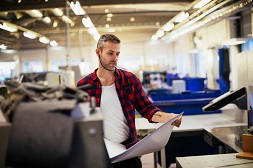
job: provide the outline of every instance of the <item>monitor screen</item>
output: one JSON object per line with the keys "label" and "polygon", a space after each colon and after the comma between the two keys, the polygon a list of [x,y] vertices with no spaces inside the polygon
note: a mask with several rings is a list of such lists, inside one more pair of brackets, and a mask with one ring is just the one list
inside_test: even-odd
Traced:
{"label": "monitor screen", "polygon": [[247,88],[243,87],[239,89],[234,91],[230,91],[224,94],[213,100],[208,104],[202,108],[204,112],[205,111],[214,111],[218,110],[223,107],[230,103],[234,103],[235,104],[241,109],[247,109],[247,102],[246,98],[247,92],[246,94],[246,89]]}

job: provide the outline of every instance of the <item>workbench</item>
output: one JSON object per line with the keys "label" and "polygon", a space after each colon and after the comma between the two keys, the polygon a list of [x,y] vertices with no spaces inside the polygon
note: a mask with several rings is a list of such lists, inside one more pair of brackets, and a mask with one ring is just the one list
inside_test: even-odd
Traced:
{"label": "workbench", "polygon": [[201,156],[183,157],[178,157],[176,160],[176,167],[179,168],[226,168],[224,167],[233,168],[252,168],[253,166],[253,160],[244,159],[236,158],[236,154],[238,153],[233,153],[232,154],[228,154],[208,155]]}
{"label": "workbench", "polygon": [[[161,150],[161,164],[162,168],[168,167],[170,163],[167,163],[169,157],[177,157],[192,156],[196,155],[187,155],[187,151],[185,154],[184,152],[189,149],[199,147],[197,146],[193,146],[189,143],[188,149],[186,148],[181,151],[177,149],[171,148],[171,146],[176,147],[174,146],[186,145],[177,140],[185,140],[187,144],[187,138],[190,137],[203,137],[203,141],[211,148],[214,146],[223,144],[225,147],[226,145],[225,137],[221,136],[226,134],[219,134],[220,128],[225,128],[229,133],[229,128],[236,127],[243,128],[241,132],[237,135],[239,135],[244,131],[247,125],[246,123],[236,122],[234,119],[227,115],[222,113],[217,114],[213,114],[191,115],[183,116],[182,123],[179,128],[174,127],[169,141],[165,148]],[[157,128],[163,124],[161,123],[150,123],[144,118],[137,118],[136,123],[137,133],[140,134],[143,132],[146,133],[151,130]],[[241,151],[229,143],[228,147],[234,149],[228,152],[232,152]],[[198,153],[197,155],[202,155],[202,153]],[[218,150],[216,154],[220,154]],[[207,150],[202,152],[208,152]],[[240,141],[238,138],[238,142]],[[192,140],[195,141],[195,139]],[[240,150],[240,144],[239,147]]]}
{"label": "workbench", "polygon": [[224,154],[210,155],[199,156],[181,157],[177,157],[176,160],[176,164],[177,168],[188,168],[192,167],[196,168],[211,167],[225,167],[234,168],[232,167],[241,168],[252,168],[253,166],[253,160],[236,158],[237,154],[242,151],[242,134],[246,134],[247,132],[247,126],[232,126],[228,127],[218,127],[211,129],[211,131],[207,134],[205,139],[208,144],[212,146],[218,146],[216,145],[222,146],[222,151],[220,152]]}

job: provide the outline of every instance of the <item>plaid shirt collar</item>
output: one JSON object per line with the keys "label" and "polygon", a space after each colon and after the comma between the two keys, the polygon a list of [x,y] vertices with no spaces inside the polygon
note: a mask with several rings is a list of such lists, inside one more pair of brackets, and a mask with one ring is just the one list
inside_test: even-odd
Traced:
{"label": "plaid shirt collar", "polygon": [[[94,80],[99,80],[98,75],[97,77],[97,72],[98,68],[97,67],[94,71],[94,73],[92,73],[91,79]],[[120,75],[119,72],[118,67],[117,69],[116,67],[114,72],[116,77],[116,81],[118,79]]]}

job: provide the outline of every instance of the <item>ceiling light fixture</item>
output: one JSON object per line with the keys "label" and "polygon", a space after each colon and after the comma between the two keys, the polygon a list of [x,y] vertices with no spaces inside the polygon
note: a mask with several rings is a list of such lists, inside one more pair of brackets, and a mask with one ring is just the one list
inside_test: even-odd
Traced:
{"label": "ceiling light fixture", "polygon": [[32,17],[36,18],[40,18],[44,16],[43,15],[39,10],[28,10],[30,11],[25,11],[25,13],[26,13]]}
{"label": "ceiling light fixture", "polygon": [[108,13],[107,16],[108,17],[113,17],[113,14],[112,13]]}
{"label": "ceiling light fixture", "polygon": [[82,20],[83,25],[87,28],[88,28],[88,33],[92,35],[94,39],[94,40],[98,41],[98,40],[100,37],[100,35],[98,31],[87,14],[86,15]]}
{"label": "ceiling light fixture", "polygon": [[54,47],[58,46],[58,44],[55,40],[51,40],[53,41],[50,41],[50,45]]}
{"label": "ceiling light fixture", "polygon": [[98,41],[100,37],[100,34],[97,34],[93,36],[94,40]]}
{"label": "ceiling light fixture", "polygon": [[158,37],[156,35],[152,35],[151,40],[154,41],[158,40]]}
{"label": "ceiling light fixture", "polygon": [[134,16],[133,18],[132,16],[130,19],[131,22],[134,22],[135,20]]}
{"label": "ceiling light fixture", "polygon": [[[76,25],[75,24],[75,22],[71,20],[68,16],[64,15],[62,10],[58,8],[53,8],[55,9],[51,10],[54,15],[55,15],[59,17],[60,17],[63,22],[68,23],[72,26]],[[58,25],[58,23],[54,22],[54,23],[53,27],[57,27]]]}
{"label": "ceiling light fixture", "polygon": [[[227,17],[230,15],[234,14],[239,11],[242,11],[243,9],[244,8],[252,6],[252,4],[253,0],[244,0],[237,2],[233,4],[220,9],[219,8],[229,2],[231,1],[227,0],[212,7],[205,12],[199,16],[193,19],[184,25],[173,31],[161,39],[164,41],[168,43],[172,42],[173,41],[179,37],[188,33],[195,31],[201,27],[202,27],[208,24],[214,23],[217,21]],[[199,20],[203,18],[205,17],[206,18],[200,21]],[[207,15],[211,13],[213,13],[211,15]]]}
{"label": "ceiling light fixture", "polygon": [[48,44],[50,40],[48,38],[44,37],[40,37],[39,40],[41,43]]}
{"label": "ceiling light fixture", "polygon": [[82,5],[78,2],[80,1],[76,1],[76,3],[72,2],[70,4],[71,9],[73,10],[76,15],[85,15],[86,13],[81,6]]}
{"label": "ceiling light fixture", "polygon": [[96,35],[99,34],[96,28],[94,27],[89,27],[88,29],[88,33],[92,35]]}
{"label": "ceiling light fixture", "polygon": [[160,38],[161,37],[164,35],[164,31],[162,30],[158,30],[155,35]]}
{"label": "ceiling light fixture", "polygon": [[17,27],[11,24],[7,23],[2,23],[1,25],[0,23],[0,28],[7,31],[12,32],[16,32],[18,30]]}
{"label": "ceiling light fixture", "polygon": [[[188,24],[192,24],[194,23],[201,18],[204,17],[204,14],[209,13],[204,11],[210,7],[214,6],[216,1],[212,1],[209,3],[205,6],[207,8],[203,8],[198,10],[189,16],[189,13],[184,11],[182,11],[175,16],[165,24],[161,27],[159,29],[164,31],[171,31],[171,32],[167,35],[164,37],[162,37],[162,40],[166,37],[170,35],[171,33],[177,32],[177,30],[184,26],[187,27],[190,25]],[[194,0],[187,8],[187,10],[191,10],[196,3]],[[221,2],[223,3],[225,3],[229,0],[226,0],[226,2]],[[198,0],[199,3],[202,0]],[[158,26],[160,25],[155,24]],[[201,14],[202,12],[203,14]],[[185,29],[187,29],[186,27]],[[174,33],[176,34],[178,33]],[[171,30],[174,30],[172,31]]]}
{"label": "ceiling light fixture", "polygon": [[56,28],[58,26],[58,22],[59,21],[55,20],[53,22],[53,27]]}
{"label": "ceiling light fixture", "polygon": [[174,21],[178,23],[182,22],[188,18],[189,17],[189,13],[184,11],[181,12],[176,16]]}
{"label": "ceiling light fixture", "polygon": [[84,18],[82,20],[83,25],[87,28],[94,26],[93,25],[93,24],[90,18],[88,17]]}
{"label": "ceiling light fixture", "polygon": [[8,31],[15,32],[19,30],[24,32],[23,35],[28,38],[33,39],[38,38],[36,37],[40,37],[39,40],[41,43],[48,44],[50,40],[48,40],[50,39],[41,34],[30,30],[25,28],[18,25],[13,24],[3,20],[0,20],[0,23],[3,23],[1,24],[0,25],[0,29],[1,28],[5,29],[7,25],[8,27]]}
{"label": "ceiling light fixture", "polygon": [[41,20],[45,23],[48,24],[52,22],[50,18],[47,16],[48,17],[45,17]]}
{"label": "ceiling light fixture", "polygon": [[15,15],[17,19],[21,19],[23,16],[24,15],[19,12],[14,12]]}
{"label": "ceiling light fixture", "polygon": [[34,39],[37,38],[37,35],[34,33],[30,31],[26,31],[28,32],[23,32],[23,35],[28,38],[30,39]]}
{"label": "ceiling light fixture", "polygon": [[203,7],[212,0],[202,0],[200,1],[196,4],[193,6],[193,8],[198,9],[202,8]]}
{"label": "ceiling light fixture", "polygon": [[68,23],[72,26],[76,25],[75,24],[75,22],[71,20],[68,16],[63,15],[62,17],[61,17],[64,22],[67,23]]}
{"label": "ceiling light fixture", "polygon": [[174,24],[169,22],[167,22],[163,27],[162,29],[165,31],[169,31],[173,29],[174,28]]}
{"label": "ceiling light fixture", "polygon": [[5,44],[1,44],[0,47],[0,49],[4,50],[8,48],[7,47]]}
{"label": "ceiling light fixture", "polygon": [[53,8],[55,9],[51,10],[54,14],[54,15],[59,16],[59,17],[63,15],[63,11],[62,10],[58,8]]}

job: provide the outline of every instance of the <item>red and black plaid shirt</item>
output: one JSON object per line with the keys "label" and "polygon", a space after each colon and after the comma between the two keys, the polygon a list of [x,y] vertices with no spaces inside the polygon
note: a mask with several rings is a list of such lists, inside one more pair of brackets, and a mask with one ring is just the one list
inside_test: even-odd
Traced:
{"label": "red and black plaid shirt", "polygon": [[[145,117],[150,122],[152,122],[152,118],[153,114],[161,109],[156,107],[152,104],[143,90],[142,85],[140,81],[134,74],[127,71],[116,68],[115,72],[116,78],[115,76],[115,81],[116,91],[118,95],[120,103],[121,103],[122,109],[127,120],[127,122],[130,132],[131,142],[125,146],[128,148],[134,144],[138,141],[137,136],[135,125],[135,108],[139,112],[141,116]],[[91,84],[93,88],[87,91],[90,97],[93,96],[96,100],[96,107],[100,107],[101,95],[102,89],[100,81],[96,74],[97,68],[95,71],[82,79],[77,83],[77,86],[81,86],[87,84]]]}

